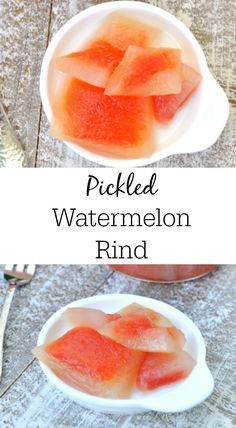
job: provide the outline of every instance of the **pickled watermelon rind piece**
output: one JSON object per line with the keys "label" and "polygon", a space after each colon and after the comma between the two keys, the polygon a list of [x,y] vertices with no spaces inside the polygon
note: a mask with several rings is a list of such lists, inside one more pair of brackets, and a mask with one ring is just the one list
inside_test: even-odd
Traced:
{"label": "pickled watermelon rind piece", "polygon": [[81,390],[92,395],[107,398],[126,398],[130,396],[137,374],[140,364],[143,359],[143,354],[125,347],[103,336],[93,329],[82,327],[76,327],[66,333],[58,339],[46,345],[34,348],[33,353],[36,357],[50,368],[60,379],[73,387]]}
{"label": "pickled watermelon rind piece", "polygon": [[162,314],[149,308],[148,308],[136,303],[134,303],[125,307],[118,311],[118,314],[122,316],[122,317],[131,315],[136,314],[142,314],[147,315],[150,319],[156,326],[163,327],[168,327],[168,332],[176,342],[179,347],[183,349],[185,342],[185,338],[183,333],[178,329],[173,326],[169,319],[168,319]]}
{"label": "pickled watermelon rind piece", "polygon": [[158,352],[162,353],[177,352],[181,349],[180,346],[183,346],[185,341],[182,333],[174,327],[164,327],[156,325],[147,314],[141,311],[125,316],[123,316],[115,320],[105,324],[99,331],[107,337],[131,349],[134,349],[145,352]]}
{"label": "pickled watermelon rind piece", "polygon": [[103,89],[85,83],[73,78],[69,79],[63,83],[63,87],[56,94],[53,105],[53,116],[50,129],[50,135],[56,138],[77,144],[86,149],[101,155],[120,158],[135,158],[149,156],[154,152],[153,129],[153,110],[152,101],[150,97],[141,98],[137,97],[116,97],[106,96]]}
{"label": "pickled watermelon rind piece", "polygon": [[142,22],[138,19],[128,14],[115,12],[108,15],[101,25],[93,35],[92,42],[97,39],[102,40],[110,44],[116,48],[120,50],[124,51],[131,45],[143,47],[151,46],[159,39],[160,31],[157,27],[143,21]]}
{"label": "pickled watermelon rind piece", "polygon": [[141,313],[145,314],[158,326],[168,327],[172,327],[173,325],[168,319],[161,314],[149,308],[148,308],[136,303],[132,303],[118,311],[118,314],[122,316],[127,316],[132,314]]}
{"label": "pickled watermelon rind piece", "polygon": [[161,123],[165,123],[170,121],[174,117],[176,113],[186,102],[193,94],[196,90],[200,83],[202,79],[201,75],[193,68],[186,64],[181,64],[181,79],[182,83],[181,90],[179,94],[173,94],[158,96],[153,97],[154,108],[154,112],[156,120]]}
{"label": "pickled watermelon rind piece", "polygon": [[54,58],[51,65],[56,69],[70,76],[95,86],[105,88],[105,87],[110,76],[121,60],[123,56],[123,52],[117,49],[108,43],[103,41],[95,41],[89,48],[76,52],[71,53],[67,55]]}
{"label": "pickled watermelon rind piece", "polygon": [[62,322],[64,321],[74,327],[86,327],[96,329],[96,330],[101,328],[107,323],[115,320],[121,317],[118,313],[108,314],[100,310],[92,308],[76,307],[68,307],[63,313],[61,317]]}
{"label": "pickled watermelon rind piece", "polygon": [[147,96],[171,94],[178,94],[181,90],[181,50],[169,48],[144,48],[133,46],[129,46],[125,53],[123,58],[111,75],[106,86],[105,94],[109,95],[130,96]]}
{"label": "pickled watermelon rind piece", "polygon": [[157,353],[150,353],[146,355],[139,369],[136,385],[139,390],[144,391],[152,390],[162,386],[166,386],[171,384],[185,379],[192,371],[196,363],[192,357],[185,351],[182,350],[177,353],[169,353],[165,354]]}

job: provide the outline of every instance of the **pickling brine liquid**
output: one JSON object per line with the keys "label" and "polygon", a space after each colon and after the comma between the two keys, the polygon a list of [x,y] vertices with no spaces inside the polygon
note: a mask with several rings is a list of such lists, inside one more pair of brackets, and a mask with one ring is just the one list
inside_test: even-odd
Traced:
{"label": "pickling brine liquid", "polygon": [[179,282],[198,278],[212,271],[216,268],[216,265],[160,265],[156,264],[139,265],[131,264],[133,265],[108,265],[114,270],[135,278],[147,281],[154,282]]}

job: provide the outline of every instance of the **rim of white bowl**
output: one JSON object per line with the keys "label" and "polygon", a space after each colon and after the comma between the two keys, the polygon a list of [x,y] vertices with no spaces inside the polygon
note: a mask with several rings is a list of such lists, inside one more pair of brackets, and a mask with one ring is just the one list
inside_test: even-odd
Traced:
{"label": "rim of white bowl", "polygon": [[[42,64],[40,78],[40,93],[44,110],[49,121],[51,121],[52,111],[48,95],[47,86],[48,74],[50,62],[54,52],[59,42],[64,36],[68,30],[81,20],[96,13],[98,11],[103,9],[109,11],[128,8],[132,6],[138,11],[146,9],[161,17],[168,20],[184,34],[191,43],[199,64],[203,76],[209,76],[214,79],[209,70],[203,50],[192,32],[180,21],[172,14],[156,6],[138,1],[129,0],[127,1],[122,1],[102,3],[90,7],[78,13],[64,24],[55,35],[49,45],[45,53]],[[155,152],[151,157],[146,158],[124,159],[113,157],[103,156],[88,150],[81,146],[65,141],[63,142],[78,154],[88,160],[104,166],[117,167],[135,167],[146,166],[171,155],[192,152],[185,149],[183,151],[175,149],[175,143],[171,145],[159,152]],[[197,148],[193,151],[200,151],[206,149],[216,141],[212,141],[206,146]],[[222,128],[219,133],[221,133]]]}

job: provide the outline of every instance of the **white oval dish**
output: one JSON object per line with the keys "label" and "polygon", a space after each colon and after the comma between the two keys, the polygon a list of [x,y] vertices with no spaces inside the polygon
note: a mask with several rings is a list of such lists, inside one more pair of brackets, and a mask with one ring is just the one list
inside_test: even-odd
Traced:
{"label": "white oval dish", "polygon": [[162,387],[151,392],[134,392],[132,396],[128,399],[110,399],[93,396],[76,389],[68,385],[55,375],[53,371],[44,364],[40,362],[41,367],[49,380],[66,395],[83,406],[102,412],[122,414],[131,414],[144,412],[152,410],[160,412],[174,413],[189,409],[197,405],[203,401],[212,393],[214,385],[213,378],[205,362],[206,352],[204,340],[197,326],[184,314],[172,306],[160,301],[145,297],[128,294],[109,294],[107,295],[99,295],[83,299],[73,302],[60,310],[50,317],[43,327],[39,335],[37,345],[39,346],[56,339],[65,333],[70,327],[61,321],[61,315],[67,307],[86,307],[100,309],[108,313],[112,313],[131,303],[137,303],[159,312],[165,316],[178,328],[182,330],[186,338],[186,343],[184,348],[196,360],[196,365],[191,374],[184,380],[167,387]]}
{"label": "white oval dish", "polygon": [[[155,6],[137,1],[118,1],[98,4],[81,12],[68,21],[57,33],[49,45],[43,60],[40,79],[40,90],[43,107],[50,123],[52,116],[52,110],[51,103],[52,95],[58,84],[63,78],[62,74],[52,68],[51,62],[54,57],[67,54],[81,48],[84,42],[96,29],[107,15],[114,11],[126,12],[149,21],[155,21],[155,25],[169,34],[176,40],[183,53],[183,61],[195,67],[201,74],[203,78],[199,88],[187,103],[176,115],[170,124],[156,126],[157,140],[156,150],[150,157],[134,159],[121,159],[99,155],[70,142],[65,142],[69,147],[80,155],[92,161],[106,166],[119,167],[135,167],[150,164],[173,154],[195,152],[204,150],[214,144],[224,128],[229,112],[229,105],[226,95],[209,71],[203,51],[196,39],[187,27],[171,14]],[[172,43],[168,39],[165,46],[173,47]]]}

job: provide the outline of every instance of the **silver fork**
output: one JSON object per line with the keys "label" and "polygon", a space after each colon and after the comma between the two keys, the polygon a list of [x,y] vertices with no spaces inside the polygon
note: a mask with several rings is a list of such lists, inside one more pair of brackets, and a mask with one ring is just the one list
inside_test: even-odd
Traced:
{"label": "silver fork", "polygon": [[10,265],[6,265],[4,271],[4,279],[8,282],[8,286],[0,318],[0,383],[2,378],[3,358],[3,351],[4,335],[8,317],[13,297],[16,289],[21,286],[28,284],[31,280],[35,272],[35,265],[14,264]]}
{"label": "silver fork", "polygon": [[14,132],[9,121],[5,110],[0,99],[0,167],[22,167],[26,166],[26,161],[24,152],[21,144]]}

